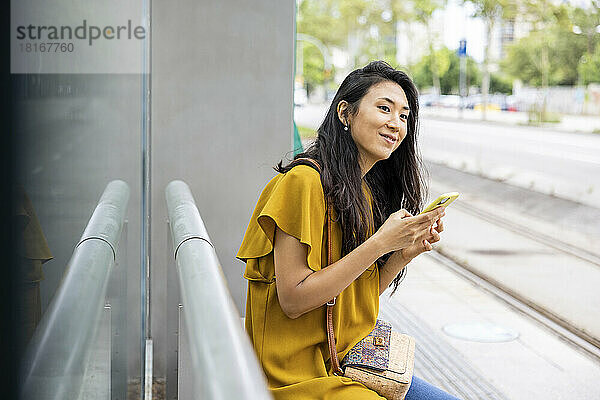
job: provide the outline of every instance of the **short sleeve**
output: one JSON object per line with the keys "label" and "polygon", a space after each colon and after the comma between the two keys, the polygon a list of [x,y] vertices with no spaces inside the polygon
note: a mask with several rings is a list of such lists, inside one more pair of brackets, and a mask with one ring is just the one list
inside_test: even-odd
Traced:
{"label": "short sleeve", "polygon": [[[325,221],[325,205],[324,196],[319,174],[315,169],[305,165],[299,165],[284,174],[277,175],[263,190],[253,214],[236,258],[245,261],[250,259],[262,257],[272,252],[276,226],[308,246],[307,263],[312,270],[317,271],[321,269],[321,255],[323,239],[323,229]],[[251,275],[253,271],[247,271],[245,275]]]}

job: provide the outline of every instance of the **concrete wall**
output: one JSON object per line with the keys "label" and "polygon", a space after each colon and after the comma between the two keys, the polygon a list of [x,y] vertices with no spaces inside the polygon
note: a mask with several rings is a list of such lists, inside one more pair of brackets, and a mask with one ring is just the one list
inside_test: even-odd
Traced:
{"label": "concrete wall", "polygon": [[166,275],[168,235],[164,188],[171,180],[181,179],[190,186],[225,273],[231,293],[239,309],[244,313],[246,284],[242,278],[244,264],[235,257],[254,206],[262,189],[274,174],[272,166],[291,149],[292,140],[294,33],[295,4],[294,0],[282,1],[258,0],[245,2],[235,1],[200,1],[185,0],[177,2],[152,2],[152,234],[152,332],[155,343],[155,375],[164,374],[166,359],[164,350],[166,311]]}

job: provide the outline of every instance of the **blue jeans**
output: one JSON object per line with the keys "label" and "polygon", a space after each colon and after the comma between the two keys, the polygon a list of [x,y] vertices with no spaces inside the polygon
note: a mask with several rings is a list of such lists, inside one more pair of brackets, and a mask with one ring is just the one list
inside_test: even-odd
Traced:
{"label": "blue jeans", "polygon": [[447,393],[425,381],[415,376],[413,376],[411,385],[405,397],[405,400],[458,400],[457,398]]}

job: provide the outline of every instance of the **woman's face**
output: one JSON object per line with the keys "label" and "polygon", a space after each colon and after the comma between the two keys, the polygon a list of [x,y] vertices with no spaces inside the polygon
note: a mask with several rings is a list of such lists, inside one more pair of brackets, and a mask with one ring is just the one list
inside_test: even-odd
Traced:
{"label": "woman's face", "polygon": [[384,81],[372,86],[360,102],[357,114],[348,116],[349,122],[341,115],[340,108],[345,109],[343,102],[338,105],[338,115],[343,123],[349,126],[349,131],[358,149],[360,157],[361,169],[364,175],[377,161],[387,159],[397,149],[407,133],[407,123],[409,112],[408,102],[404,91],[397,83],[390,81]]}

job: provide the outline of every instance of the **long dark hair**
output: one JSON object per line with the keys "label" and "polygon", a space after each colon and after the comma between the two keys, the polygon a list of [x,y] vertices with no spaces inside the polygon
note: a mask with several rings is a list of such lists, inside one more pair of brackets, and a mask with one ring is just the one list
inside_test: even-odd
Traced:
{"label": "long dark hair", "polygon": [[[297,158],[311,158],[319,162],[322,169],[321,178],[325,196],[332,204],[339,219],[342,233],[342,256],[346,255],[366,240],[370,226],[374,233],[392,213],[402,208],[415,215],[420,211],[427,188],[425,176],[426,172],[417,147],[418,121],[418,92],[411,80],[404,72],[395,69],[384,61],[373,61],[363,68],[353,71],[345,78],[338,90],[321,125],[317,131],[317,138],[304,152],[295,156],[293,161],[284,166],[281,160],[274,169],[278,172],[285,173],[298,163]],[[363,192],[358,147],[337,116],[337,104],[344,99],[348,103],[347,112],[354,117],[358,111],[360,102],[371,87],[383,81],[391,81],[397,83],[405,93],[410,110],[407,125],[407,134],[399,146],[388,159],[375,163],[365,176],[365,180],[372,194],[373,200],[373,218],[371,218],[368,202]],[[405,268],[393,279],[394,293],[405,274]],[[386,254],[377,261],[377,266],[382,267],[391,254]]]}

